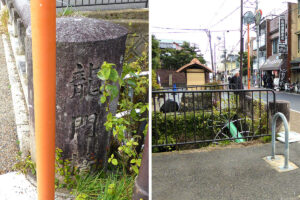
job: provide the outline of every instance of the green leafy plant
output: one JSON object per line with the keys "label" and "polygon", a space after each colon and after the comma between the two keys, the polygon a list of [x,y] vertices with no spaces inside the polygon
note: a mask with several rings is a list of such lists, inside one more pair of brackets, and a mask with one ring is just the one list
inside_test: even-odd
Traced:
{"label": "green leafy plant", "polygon": [[68,7],[62,9],[62,11],[57,14],[57,17],[71,16],[74,15],[75,11],[72,7],[68,6]]}
{"label": "green leafy plant", "polygon": [[31,156],[29,154],[26,158],[22,157],[22,152],[18,152],[17,158],[15,159],[17,159],[17,163],[13,166],[13,169],[18,171],[24,174],[28,174],[26,173],[31,172],[34,176],[36,173],[36,164],[31,160]]}
{"label": "green leafy plant", "polygon": [[78,168],[73,166],[71,162],[67,159],[62,159],[62,152],[63,152],[60,148],[56,148],[55,167],[55,171],[56,175],[62,178],[62,181],[58,178],[55,179],[55,187],[58,188],[64,188],[71,189],[76,186],[76,177],[79,176],[79,172]]}
{"label": "green leafy plant", "polygon": [[117,172],[113,174],[106,174],[102,171],[92,174],[84,174],[77,178],[77,183],[76,187],[72,191],[72,195],[76,196],[76,200],[118,200],[127,200],[132,199],[132,195],[134,183],[134,176],[128,176]]}
{"label": "green leafy plant", "polygon": [[0,14],[0,33],[3,34],[7,34],[8,36],[8,23],[9,15],[8,8],[5,6],[1,9]]}
{"label": "green leafy plant", "polygon": [[[139,78],[130,65],[123,65],[123,72],[120,77],[113,64],[104,62],[97,76],[104,82],[100,89],[103,94],[100,100],[101,102],[106,104],[106,108],[108,112],[107,121],[105,124],[107,131],[112,131],[113,137],[117,139],[119,145],[117,153],[118,159],[113,152],[108,162],[115,166],[120,165],[128,171],[135,172],[137,175],[141,160],[141,156],[137,152],[136,147],[140,144],[136,141],[139,136],[134,135],[136,132],[135,122],[139,122],[147,120],[147,118],[141,118],[141,113],[145,113],[148,109],[148,104],[141,102],[134,103],[132,97],[128,97],[129,90],[136,95],[147,92],[145,88],[141,88],[143,81],[138,81]],[[110,111],[109,103],[119,95],[119,91],[117,83],[123,88],[123,92],[121,95],[119,103],[119,111],[127,112],[121,117],[114,116]],[[127,136],[129,131],[133,135]],[[130,78],[124,78],[127,74]]]}
{"label": "green leafy plant", "polygon": [[[148,56],[145,50],[145,52],[133,62],[128,63],[126,60],[131,58],[125,58],[125,61],[123,65],[123,70],[120,75],[115,68],[115,64],[104,62],[98,73],[98,78],[104,82],[100,89],[103,94],[100,99],[101,103],[105,105],[108,112],[107,116],[107,120],[105,124],[106,130],[112,132],[113,140],[116,144],[115,150],[112,150],[108,163],[110,163],[114,166],[121,166],[124,171],[137,174],[141,163],[141,148],[146,129],[146,127],[140,132],[141,123],[147,123],[148,103],[147,93],[148,93],[148,76],[139,76],[142,69],[146,69],[148,64]],[[118,104],[118,108],[117,112],[124,113],[119,117],[115,116],[110,110],[110,103],[119,96]]]}
{"label": "green leafy plant", "polygon": [[[154,112],[152,116],[152,131],[153,135],[152,140],[152,144],[173,144],[183,142],[188,142],[198,140],[212,140],[220,131],[229,137],[232,137],[228,129],[223,129],[230,120],[241,119],[235,122],[237,129],[244,132],[247,136],[254,136],[269,133],[268,126],[268,116],[266,110],[266,106],[263,102],[256,99],[250,100],[238,94],[233,94],[229,95],[229,99],[217,94],[204,93],[202,94],[189,95],[187,94],[182,96],[179,111],[176,115],[173,113]],[[174,150],[177,146],[173,145],[166,147],[153,148],[153,152]],[[204,144],[188,145],[179,148],[197,148],[209,145],[208,143],[202,143]],[[217,142],[221,145],[225,145],[233,141]],[[222,133],[217,136],[223,135]],[[264,140],[267,141],[268,137]]]}

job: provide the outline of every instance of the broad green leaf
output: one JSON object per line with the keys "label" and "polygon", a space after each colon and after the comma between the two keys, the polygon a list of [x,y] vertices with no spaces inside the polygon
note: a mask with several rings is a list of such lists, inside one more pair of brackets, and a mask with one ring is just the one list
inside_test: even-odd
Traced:
{"label": "broad green leaf", "polygon": [[109,80],[110,75],[111,71],[111,69],[109,68],[103,68],[105,69],[101,69],[98,73],[97,76],[98,74],[99,79],[104,80]]}
{"label": "broad green leaf", "polygon": [[133,164],[137,162],[135,161],[137,160],[133,159],[129,162]]}
{"label": "broad green leaf", "polygon": [[128,80],[127,83],[132,87],[136,87],[136,82],[133,80]]}
{"label": "broad green leaf", "polygon": [[117,164],[118,166],[118,162],[117,159],[112,159],[112,164],[116,166]]}
{"label": "broad green leaf", "polygon": [[140,113],[144,113],[147,109],[147,106],[143,106],[140,111]]}
{"label": "broad green leaf", "polygon": [[113,117],[112,114],[113,113],[108,113],[107,116],[107,120],[111,121]]}
{"label": "broad green leaf", "polygon": [[119,78],[118,72],[114,69],[111,69],[109,79],[114,82],[116,82]]}
{"label": "broad green leaf", "polygon": [[111,96],[111,100],[112,100],[118,96],[119,91],[117,86],[115,85],[107,85],[106,89],[108,90]]}
{"label": "broad green leaf", "polygon": [[138,166],[132,166],[132,168],[137,175],[139,172],[138,168],[136,167]]}
{"label": "broad green leaf", "polygon": [[105,103],[106,99],[106,97],[104,95],[100,97],[102,98],[100,99],[101,103]]}
{"label": "broad green leaf", "polygon": [[132,118],[135,118],[137,114],[135,110],[136,109],[132,109],[130,115]]}

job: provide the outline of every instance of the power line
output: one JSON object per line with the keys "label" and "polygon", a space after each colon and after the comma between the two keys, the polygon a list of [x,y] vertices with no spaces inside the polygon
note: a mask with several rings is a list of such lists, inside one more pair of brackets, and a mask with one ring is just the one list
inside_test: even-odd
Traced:
{"label": "power line", "polygon": [[[211,26],[209,27],[211,28],[217,25],[222,22],[229,17],[235,12],[242,7],[240,6],[239,6],[236,8],[227,15],[220,20],[218,22]],[[245,4],[246,3],[250,1],[248,0],[247,0],[243,3]]]}
{"label": "power line", "polygon": [[221,4],[217,10],[218,11],[214,13],[218,13],[217,14],[213,16],[214,17],[210,20],[209,24],[211,24],[214,20],[218,14],[220,9],[222,8],[227,0],[223,0],[222,4]]}
{"label": "power line", "polygon": [[[201,29],[187,28],[180,28],[164,27],[159,27],[155,26],[152,28],[162,29],[171,30],[175,30],[190,31],[202,31],[206,32],[209,31],[209,30],[210,29],[203,29],[205,28]],[[234,29],[230,30],[210,30],[210,33],[211,32],[217,32],[232,31],[239,31],[239,29]]]}
{"label": "power line", "polygon": [[234,10],[224,17],[219,21],[213,25],[209,27],[211,28],[217,25],[222,22],[229,17],[236,11],[241,8],[240,7],[239,5],[238,7],[234,9]]}

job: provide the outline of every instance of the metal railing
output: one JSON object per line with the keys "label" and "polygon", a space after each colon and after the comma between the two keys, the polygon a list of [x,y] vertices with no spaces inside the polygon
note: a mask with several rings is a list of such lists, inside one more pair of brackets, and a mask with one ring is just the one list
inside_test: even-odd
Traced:
{"label": "metal railing", "polygon": [[112,5],[129,4],[144,4],[146,9],[148,6],[148,0],[57,0],[56,7],[57,8],[72,7],[91,6]]}
{"label": "metal railing", "polygon": [[152,147],[165,147],[170,148],[182,145],[196,145],[194,144],[207,145],[213,142],[217,143],[223,141],[232,141],[241,142],[264,136],[271,136],[270,132],[269,121],[270,108],[269,103],[273,102],[275,106],[276,98],[274,90],[265,89],[243,90],[226,90],[200,90],[154,91],[152,93],[152,107],[153,111],[152,118]]}
{"label": "metal railing", "polygon": [[284,156],[285,154],[284,166],[281,168],[286,170],[289,169],[289,164],[288,166],[289,158],[289,129],[287,120],[283,113],[278,112],[278,113],[275,114],[272,121],[272,145],[271,160],[275,160],[275,146],[276,128],[276,123],[278,118],[280,117],[282,120],[284,125],[285,131],[285,143]]}
{"label": "metal railing", "polygon": [[198,90],[208,90],[225,89],[229,89],[229,84],[218,84],[216,85],[191,85],[183,87],[164,87],[160,89],[154,90],[157,91],[178,91],[193,90],[197,91]]}

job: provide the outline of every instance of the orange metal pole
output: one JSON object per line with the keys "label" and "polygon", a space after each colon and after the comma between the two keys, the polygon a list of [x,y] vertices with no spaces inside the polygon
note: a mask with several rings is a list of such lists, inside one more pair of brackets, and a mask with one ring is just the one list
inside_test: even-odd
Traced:
{"label": "orange metal pole", "polygon": [[33,71],[34,97],[35,124],[36,146],[37,172],[37,178],[38,200],[54,200],[55,186],[54,188],[55,172],[55,123],[56,77],[56,0],[31,0],[31,16],[32,38]]}
{"label": "orange metal pole", "polygon": [[250,38],[249,29],[249,24],[247,24],[247,29],[248,27],[247,31],[248,37],[247,45],[248,49],[248,54],[247,52],[248,56],[248,89],[250,89],[250,40],[249,42]]}

